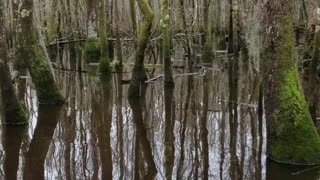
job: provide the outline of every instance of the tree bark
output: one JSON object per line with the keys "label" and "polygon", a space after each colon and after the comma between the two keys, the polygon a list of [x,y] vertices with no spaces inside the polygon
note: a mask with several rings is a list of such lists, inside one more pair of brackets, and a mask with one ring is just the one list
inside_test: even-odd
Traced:
{"label": "tree bark", "polygon": [[289,163],[312,164],[320,162],[320,140],[313,125],[310,114],[304,98],[298,76],[294,44],[293,21],[292,17],[294,4],[289,0],[268,0],[265,5],[265,11],[264,18],[265,30],[263,40],[263,61],[264,65],[263,68],[264,89],[265,111],[267,122],[268,139],[267,144],[267,152],[269,157],[277,161]]}
{"label": "tree bark", "polygon": [[110,72],[109,54],[107,38],[107,31],[106,22],[107,18],[106,14],[106,10],[105,6],[106,6],[105,0],[99,0],[98,4],[98,8],[99,14],[98,12],[99,26],[98,28],[100,41],[101,49],[101,55],[100,59],[99,72],[102,73],[106,73]]}
{"label": "tree bark", "polygon": [[161,26],[163,39],[162,40],[162,49],[164,61],[164,67],[165,65],[164,72],[164,80],[165,84],[174,84],[172,72],[171,62],[170,51],[170,42],[169,27],[170,17],[169,19],[168,4],[168,0],[162,0],[161,3],[161,20],[160,24]]}
{"label": "tree bark", "polygon": [[20,12],[20,26],[18,34],[18,44],[16,60],[19,61],[25,62],[28,68],[36,88],[39,104],[60,104],[64,102],[64,99],[61,94],[56,83],[55,83],[53,74],[50,71],[49,65],[46,61],[44,53],[42,49],[38,45],[36,38],[36,31],[33,25],[33,0],[23,0]]}
{"label": "tree bark", "polygon": [[213,48],[212,31],[212,24],[209,17],[210,15],[210,1],[206,0],[204,0],[204,34],[205,38],[203,52],[203,57],[202,59],[204,63],[212,63],[214,58]]}
{"label": "tree bark", "polygon": [[18,100],[14,87],[12,83],[9,67],[7,63],[7,50],[5,34],[5,26],[4,5],[2,1],[0,3],[0,93],[1,91],[0,97],[1,101],[0,105],[1,109],[2,120],[4,124],[13,125],[17,125],[26,124],[27,122],[27,118],[26,114]]}
{"label": "tree bark", "polygon": [[144,84],[144,82],[147,78],[144,66],[144,55],[148,40],[151,34],[151,29],[154,16],[153,12],[151,8],[146,0],[136,0],[141,11],[144,17],[140,29],[140,33],[138,37],[138,41],[136,53],[136,57],[135,64],[133,69],[132,78],[129,89],[128,93],[130,97],[139,96],[141,96],[142,87]]}

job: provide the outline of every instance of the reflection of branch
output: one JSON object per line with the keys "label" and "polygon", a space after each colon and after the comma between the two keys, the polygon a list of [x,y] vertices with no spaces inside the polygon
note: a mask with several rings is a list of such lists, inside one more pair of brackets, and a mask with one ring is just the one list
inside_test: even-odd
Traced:
{"label": "reflection of branch", "polygon": [[296,175],[307,172],[308,171],[309,171],[320,168],[320,166],[316,166],[316,167],[309,168],[293,173],[290,174],[292,175]]}
{"label": "reflection of branch", "polygon": [[67,69],[65,68],[60,68],[56,66],[53,66],[54,69],[66,71],[76,72],[83,73],[89,73],[87,71],[83,70]]}
{"label": "reflection of branch", "polygon": [[[67,39],[70,37],[68,36],[64,37],[62,37],[58,39],[56,39],[51,42],[47,44],[48,47],[62,44],[67,44],[71,43],[82,42],[86,41],[86,38],[74,39]],[[184,36],[188,36],[184,33],[178,33],[172,36],[174,37],[171,38],[178,39],[179,39],[183,37]],[[162,35],[155,37],[149,40],[148,41],[152,42],[161,40],[162,39]],[[121,38],[121,41],[127,41],[131,42],[136,40],[133,38]],[[204,34],[202,33],[194,33],[190,35],[193,36],[198,36]],[[108,38],[108,41],[116,41],[116,38]]]}

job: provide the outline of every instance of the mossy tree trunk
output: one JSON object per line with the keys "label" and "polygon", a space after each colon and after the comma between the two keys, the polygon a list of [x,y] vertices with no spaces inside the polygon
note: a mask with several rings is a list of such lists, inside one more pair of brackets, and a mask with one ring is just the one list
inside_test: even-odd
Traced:
{"label": "mossy tree trunk", "polygon": [[26,64],[36,88],[39,104],[60,104],[64,102],[64,99],[61,94],[55,82],[53,74],[50,70],[49,65],[45,59],[46,58],[43,51],[38,44],[36,31],[33,25],[33,0],[25,0],[22,2],[22,6],[20,10],[20,26],[18,29],[18,45],[17,52],[16,61],[22,61]]}
{"label": "mossy tree trunk", "polygon": [[151,29],[154,16],[153,12],[147,0],[136,0],[137,3],[144,17],[142,18],[144,18],[140,26],[140,32],[138,36],[138,40],[136,52],[136,57],[135,64],[133,70],[132,77],[128,93],[130,97],[137,96],[141,96],[141,90],[143,85],[144,87],[144,82],[147,78],[144,65],[144,56],[145,50],[147,46],[148,40],[151,34]]}
{"label": "mossy tree trunk", "polygon": [[263,74],[264,80],[264,89],[265,111],[267,122],[267,135],[268,133],[267,150],[268,156],[274,160],[289,163],[313,164],[320,162],[320,140],[313,125],[309,111],[302,93],[301,86],[299,81],[294,44],[293,21],[292,17],[294,5],[290,0],[268,0],[265,6],[266,10],[264,16],[265,31],[263,39],[264,50],[263,54],[264,66]]}
{"label": "mossy tree trunk", "polygon": [[7,55],[8,57],[7,50],[5,33],[5,27],[4,4],[2,0],[0,3],[0,93],[1,91],[0,97],[1,101],[0,102],[0,114],[2,114],[2,122],[5,124],[11,125],[15,125],[26,124],[27,122],[27,118],[26,114],[18,100],[14,87],[12,83],[11,78],[9,67],[7,63]]}
{"label": "mossy tree trunk", "polygon": [[164,72],[164,83],[173,85],[174,83],[173,79],[171,63],[170,50],[170,44],[169,25],[169,19],[168,4],[168,0],[161,0],[161,23],[160,21],[161,26],[163,39],[162,40],[162,49],[164,61],[164,67],[165,65]]}
{"label": "mossy tree trunk", "polygon": [[98,14],[99,26],[98,28],[100,41],[101,49],[101,55],[100,59],[99,72],[102,73],[106,73],[110,72],[110,66],[108,52],[107,30],[106,23],[107,18],[106,13],[106,5],[105,0],[99,0],[98,3],[98,9],[99,13]]}

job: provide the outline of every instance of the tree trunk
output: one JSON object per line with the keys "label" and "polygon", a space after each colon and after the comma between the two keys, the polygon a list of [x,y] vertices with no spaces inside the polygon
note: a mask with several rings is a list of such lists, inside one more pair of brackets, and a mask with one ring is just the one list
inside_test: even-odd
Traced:
{"label": "tree trunk", "polygon": [[204,0],[204,31],[205,39],[203,51],[203,58],[202,56],[203,63],[212,63],[213,61],[214,56],[213,49],[212,30],[212,24],[210,20],[209,21],[210,9],[210,1],[206,0]]}
{"label": "tree trunk", "polygon": [[172,73],[171,63],[170,52],[170,44],[169,25],[169,21],[170,21],[168,9],[168,0],[162,0],[161,3],[161,21],[160,25],[161,25],[163,39],[162,40],[162,49],[164,61],[164,67],[165,65],[164,72],[164,80],[165,84],[174,84]]}
{"label": "tree trunk", "polygon": [[317,31],[315,35],[313,49],[313,55],[309,68],[308,81],[307,98],[309,106],[309,110],[311,114],[311,116],[316,126],[317,124],[317,114],[318,100],[317,96],[318,96],[319,83],[317,69],[320,63],[319,62],[319,55],[320,49],[319,51],[320,45],[320,31]]}
{"label": "tree trunk", "polygon": [[264,90],[265,110],[267,121],[268,138],[267,149],[268,156],[274,160],[289,163],[311,164],[320,162],[320,140],[313,124],[304,98],[302,92],[298,76],[298,71],[296,61],[294,44],[293,21],[292,17],[294,4],[289,0],[270,0],[265,3],[266,10],[264,15],[265,33],[263,40],[264,50],[263,54],[264,64],[263,76],[264,80]]}
{"label": "tree trunk", "polygon": [[107,18],[105,9],[106,3],[105,5],[105,0],[99,0],[98,5],[99,12],[98,16],[99,22],[99,26],[98,28],[100,41],[101,49],[101,55],[100,59],[99,72],[102,73],[106,73],[110,72],[110,68],[108,52],[107,32],[106,22]]}
{"label": "tree trunk", "polygon": [[128,92],[130,97],[139,96],[141,95],[142,86],[144,85],[144,82],[147,78],[144,66],[144,56],[145,50],[147,46],[148,40],[151,34],[152,20],[153,22],[154,16],[154,15],[151,8],[146,0],[137,0],[138,5],[141,11],[144,16],[140,29],[140,33],[138,37],[138,41],[136,53],[136,57],[135,64],[133,69],[132,78]]}
{"label": "tree trunk", "polygon": [[26,114],[18,100],[14,87],[12,83],[11,78],[9,67],[7,63],[7,51],[5,33],[5,26],[4,5],[2,1],[0,3],[0,93],[1,91],[0,99],[1,99],[0,103],[1,111],[0,111],[3,116],[1,121],[5,124],[12,125],[17,125],[26,124],[27,122],[27,118]]}
{"label": "tree trunk", "polygon": [[20,16],[20,23],[21,27],[18,36],[17,61],[25,62],[28,68],[36,88],[39,104],[60,104],[64,102],[64,100],[54,80],[54,77],[49,68],[49,64],[47,64],[43,50],[40,47],[36,39],[36,32],[33,26],[33,0],[24,0],[21,7]]}

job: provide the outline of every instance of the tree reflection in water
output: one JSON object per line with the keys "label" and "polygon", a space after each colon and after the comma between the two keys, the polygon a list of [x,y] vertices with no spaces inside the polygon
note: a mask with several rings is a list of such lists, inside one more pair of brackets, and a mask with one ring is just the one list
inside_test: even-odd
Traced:
{"label": "tree reflection in water", "polygon": [[[290,178],[291,174],[302,169],[288,168],[268,163],[268,173],[265,152],[265,130],[263,114],[259,105],[259,93],[260,85],[259,80],[247,74],[242,70],[242,76],[239,80],[239,94],[237,106],[237,121],[230,123],[229,118],[230,110],[228,106],[229,99],[228,72],[222,71],[211,71],[204,75],[182,76],[175,78],[175,87],[165,87],[161,81],[147,84],[140,98],[128,99],[128,86],[125,80],[130,79],[130,73],[117,73],[105,78],[74,72],[57,72],[57,78],[63,93],[69,102],[60,108],[37,106],[35,92],[29,81],[25,88],[21,88],[21,100],[26,100],[25,106],[28,110],[30,115],[30,125],[24,128],[1,128],[0,159],[1,164],[0,173],[0,179],[61,179],[175,179],[276,179],[280,177]],[[65,68],[77,68],[82,61],[75,58],[74,63],[66,64]],[[309,172],[310,179],[318,179],[317,170]],[[162,71],[155,68],[150,71],[153,78]],[[68,55],[68,50],[61,49],[62,54]],[[243,86],[244,82],[249,82],[249,86]],[[125,67],[122,71],[127,72]]]}

